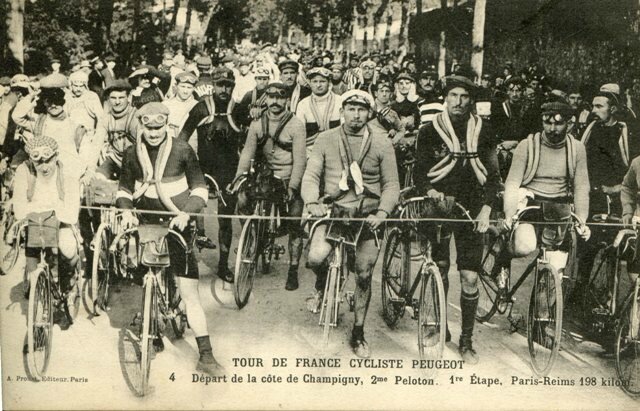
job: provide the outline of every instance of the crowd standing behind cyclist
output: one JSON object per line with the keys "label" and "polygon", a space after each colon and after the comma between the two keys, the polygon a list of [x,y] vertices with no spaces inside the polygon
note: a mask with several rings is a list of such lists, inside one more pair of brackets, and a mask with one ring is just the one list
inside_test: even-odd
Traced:
{"label": "crowd standing behind cyclist", "polygon": [[[166,55],[160,68],[146,64],[143,58],[131,73],[115,71],[117,56],[78,63],[68,79],[62,74],[60,61],[52,61],[50,73],[38,80],[18,73],[7,79],[0,107],[1,175],[30,159],[25,146],[32,140],[50,136],[58,144],[56,162],[64,171],[75,167],[86,182],[95,177],[120,181],[123,188],[118,205],[131,208],[136,190],[135,179],[144,177],[136,149],[145,145],[145,136],[157,133],[161,145],[173,140],[172,153],[185,159],[188,170],[171,170],[190,173],[187,183],[193,197],[181,212],[200,210],[208,200],[201,172],[210,174],[222,188],[232,182],[237,170],[246,170],[246,159],[262,151],[268,163],[282,166],[280,177],[289,178],[288,191],[292,216],[301,214],[299,191],[310,212],[318,217],[326,211],[317,203],[322,185],[325,194],[348,193],[339,203],[348,202],[354,193],[371,192],[379,203],[367,219],[374,229],[391,212],[398,198],[396,161],[391,143],[407,129],[419,129],[418,154],[414,175],[419,192],[436,198],[451,194],[477,217],[477,233],[486,230],[490,208],[498,191],[496,144],[504,142],[516,151],[505,186],[504,210],[508,220],[516,212],[521,188],[533,192],[533,200],[572,204],[581,219],[603,211],[601,192],[609,195],[627,223],[634,210],[639,148],[637,119],[625,105],[620,86],[608,83],[594,93],[574,84],[567,88],[547,76],[543,68],[535,64],[518,72],[512,62],[505,62],[502,73],[482,78],[482,91],[464,74],[464,66],[454,63],[451,76],[439,80],[434,68],[425,64],[416,72],[416,63],[405,50],[382,56],[376,53],[360,55],[317,50],[282,49],[279,54],[270,43],[258,49],[217,50],[215,54],[199,53],[188,62],[181,53]],[[462,356],[470,362],[478,360],[471,343],[477,295],[475,282],[479,251],[478,234],[466,225],[446,229],[455,232],[462,286],[462,331],[460,345]],[[357,355],[369,355],[363,329],[370,295],[370,275],[378,253],[368,233],[358,246],[356,312],[352,343]],[[220,218],[218,276],[229,282],[234,278],[228,267],[232,235],[232,219]],[[318,277],[317,290],[323,290],[325,251],[330,250],[321,230],[310,242],[323,245],[312,250],[308,259]],[[291,141],[291,152],[270,140],[259,150],[265,122],[272,138],[278,118],[291,112],[296,114],[278,138]],[[210,360],[198,300],[188,298],[204,363]],[[300,233],[292,229],[287,289],[296,289]],[[286,91],[286,109],[283,113],[268,112],[267,85],[273,80],[273,101],[282,99],[278,90]],[[490,112],[477,117],[472,103],[478,91],[479,99],[490,101]],[[227,196],[217,213],[228,215],[236,213],[236,197]],[[198,245],[213,247],[200,218],[196,227]],[[307,163],[300,161],[296,143],[301,129],[305,134]],[[91,221],[79,219],[86,246],[91,236]],[[448,268],[448,254],[444,248],[435,255],[445,274]],[[248,145],[243,163],[238,167],[239,156],[248,134]],[[138,119],[147,112],[150,128],[141,126]],[[174,222],[182,227],[187,219],[182,212]],[[165,210],[167,205],[155,197],[153,206]],[[150,163],[156,163],[155,150],[149,146]],[[155,124],[154,115],[167,116],[162,124]],[[171,139],[158,130],[164,130],[171,123]],[[188,292],[193,283],[180,279]],[[396,117],[406,117],[404,128]],[[147,188],[146,196],[153,195],[154,188]],[[350,153],[346,164],[341,154]],[[585,248],[587,260],[593,252]],[[198,272],[189,272],[194,281]],[[129,157],[122,163],[125,151]]]}

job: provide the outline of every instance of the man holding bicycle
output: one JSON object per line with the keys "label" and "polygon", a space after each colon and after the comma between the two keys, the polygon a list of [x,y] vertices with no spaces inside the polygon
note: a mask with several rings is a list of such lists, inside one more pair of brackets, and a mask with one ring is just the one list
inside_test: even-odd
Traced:
{"label": "man holding bicycle", "polygon": [[[236,174],[236,178],[249,171],[251,160],[255,158],[259,168],[271,169],[275,177],[282,182],[282,187],[275,188],[277,193],[279,188],[286,190],[286,201],[288,205],[288,217],[301,217],[303,205],[300,195],[300,186],[306,163],[306,133],[304,124],[287,109],[289,95],[288,88],[281,82],[271,82],[265,91],[266,95],[267,111],[263,113],[260,119],[252,122],[249,128],[245,145],[240,156],[240,160]],[[288,291],[298,289],[298,268],[302,250],[302,230],[298,221],[286,221],[289,237],[289,252],[290,258],[288,275],[285,287]],[[238,196],[238,209],[245,214],[251,213],[250,199],[241,191]]]}
{"label": "man holding bicycle", "polygon": [[[208,190],[195,153],[185,140],[168,137],[167,128],[169,109],[161,103],[153,102],[140,107],[137,114],[140,125],[140,132],[134,145],[127,150],[124,156],[116,203],[118,208],[128,209],[155,210],[174,214],[168,225],[181,233],[187,244],[193,244],[190,240],[194,234],[191,229],[189,213],[200,213],[208,200]],[[185,303],[188,322],[195,335],[200,355],[196,370],[214,375],[220,367],[212,355],[212,349],[205,316],[198,291],[198,282],[199,274],[195,253],[185,251],[177,241],[167,241],[171,264],[169,269],[175,277],[180,296]],[[144,223],[163,224],[169,219],[166,214],[148,214],[141,213],[140,218]],[[122,215],[123,229],[136,225],[138,221],[131,211],[125,211]],[[154,341],[154,346],[162,350],[162,339]]]}
{"label": "man holding bicycle", "polygon": [[[344,125],[320,133],[313,147],[302,182],[302,197],[310,214],[314,217],[324,217],[327,213],[327,206],[318,202],[321,194],[333,197],[338,205],[355,208],[364,196],[367,201],[361,211],[366,217],[366,224],[371,231],[361,233],[355,252],[356,289],[354,294],[355,320],[350,344],[356,355],[363,358],[370,357],[369,346],[364,337],[364,324],[371,296],[371,276],[378,254],[374,230],[377,230],[396,205],[399,195],[399,183],[393,147],[386,134],[373,132],[367,123],[376,104],[369,93],[359,90],[350,90],[343,94],[341,114],[344,118]],[[309,308],[316,313],[321,303],[327,275],[327,258],[332,248],[326,239],[326,226],[319,226],[310,240],[308,263],[316,275],[315,293],[309,301]],[[324,193],[319,192],[324,186]]]}
{"label": "man holding bicycle", "polygon": [[[478,362],[478,356],[471,344],[479,296],[477,282],[482,255],[482,243],[480,234],[488,230],[491,208],[497,193],[499,182],[495,145],[489,127],[483,125],[482,119],[471,113],[476,87],[472,81],[460,75],[453,75],[445,78],[444,91],[446,110],[435,115],[433,120],[419,130],[417,156],[414,175],[417,191],[435,199],[444,200],[445,196],[450,196],[471,212],[477,222],[475,229],[458,223],[436,228],[440,230],[440,237],[448,240],[433,241],[432,257],[439,267],[443,277],[445,293],[448,289],[449,251],[450,237],[454,233],[457,252],[457,266],[460,271],[461,289],[460,303],[462,315],[462,331],[459,342],[459,353],[467,363],[474,364]],[[451,338],[447,330],[447,342]]]}

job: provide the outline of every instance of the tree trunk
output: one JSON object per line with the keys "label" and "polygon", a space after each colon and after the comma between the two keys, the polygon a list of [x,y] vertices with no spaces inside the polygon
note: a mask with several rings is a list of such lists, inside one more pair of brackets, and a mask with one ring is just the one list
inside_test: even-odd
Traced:
{"label": "tree trunk", "polygon": [[363,39],[363,51],[365,54],[368,50],[368,17],[365,15],[363,19],[364,20],[363,24],[364,28]]}
{"label": "tree trunk", "polygon": [[376,10],[373,16],[373,31],[372,38],[374,41],[374,45],[377,38],[378,30],[378,26],[380,23],[385,12],[388,7],[389,3],[389,0],[382,0],[379,7]]}
{"label": "tree trunk", "polygon": [[[199,38],[204,39],[206,38],[206,34],[208,31],[208,27],[211,19],[214,13],[217,9],[217,6],[213,6],[211,7],[210,7],[207,13],[203,19],[201,23],[201,31],[199,35]],[[220,36],[218,36],[219,40]]]}
{"label": "tree trunk", "polygon": [[352,22],[352,26],[351,47],[351,53],[356,52],[357,48],[357,41],[356,36],[357,38],[358,24],[358,13],[355,4],[354,5],[353,15]]}
{"label": "tree trunk", "polygon": [[478,78],[482,77],[484,46],[484,30],[485,22],[486,0],[476,0],[475,4],[474,17],[472,36],[472,49],[471,66],[473,70]]}
{"label": "tree trunk", "polygon": [[183,32],[182,43],[183,50],[187,50],[187,43],[186,43],[190,28],[191,24],[192,12],[192,4],[191,0],[187,0],[187,4],[186,17],[185,24]]}
{"label": "tree trunk", "polygon": [[[446,31],[442,30],[440,34],[440,38],[438,60],[438,75],[440,78],[446,76]],[[446,11],[447,8],[447,0],[441,0],[441,8]]]}
{"label": "tree trunk", "polygon": [[24,33],[23,29],[24,23],[24,16],[25,0],[8,0],[10,8],[6,21],[7,29],[8,49],[14,62],[19,64],[21,70],[24,70]]}
{"label": "tree trunk", "polygon": [[383,50],[385,53],[388,48],[389,50],[390,44],[391,28],[393,20],[393,13],[391,9],[388,14],[387,16],[385,33],[383,41]]}
{"label": "tree trunk", "polygon": [[399,37],[399,45],[403,45],[408,44],[408,37],[405,36],[405,33],[408,33],[408,13],[409,15],[408,6],[408,0],[403,0],[401,6],[401,19]]}
{"label": "tree trunk", "polygon": [[111,44],[111,27],[113,19],[113,0],[100,0],[98,11],[99,17],[99,21],[101,32],[101,42],[99,46],[99,51],[111,51],[113,48]]}
{"label": "tree trunk", "polygon": [[179,10],[181,1],[179,0],[174,0],[174,4],[172,16],[170,21],[169,30],[170,31],[171,31],[175,30],[177,22],[177,17]]}

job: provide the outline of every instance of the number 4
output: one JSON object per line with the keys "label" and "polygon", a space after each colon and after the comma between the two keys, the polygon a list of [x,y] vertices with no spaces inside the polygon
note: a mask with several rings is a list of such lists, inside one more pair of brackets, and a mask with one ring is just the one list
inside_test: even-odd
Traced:
{"label": "number 4", "polygon": [[171,381],[175,381],[175,373],[172,373],[169,378]]}

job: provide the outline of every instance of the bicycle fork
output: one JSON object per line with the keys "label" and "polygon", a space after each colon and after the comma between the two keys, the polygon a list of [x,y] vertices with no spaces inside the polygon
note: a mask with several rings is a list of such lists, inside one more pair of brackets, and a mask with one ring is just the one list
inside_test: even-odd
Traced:
{"label": "bicycle fork", "polygon": [[[323,302],[321,308],[319,324],[321,326],[325,326],[325,321],[329,320],[329,325],[333,327],[337,326],[337,322],[340,299],[340,270],[342,266],[342,241],[334,248],[334,258],[333,258],[329,268],[329,276],[335,276],[334,282],[330,277],[325,282],[325,288],[323,298]],[[333,297],[331,306],[328,306],[328,297],[330,293]]]}

